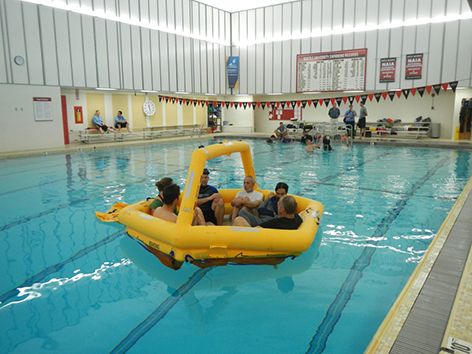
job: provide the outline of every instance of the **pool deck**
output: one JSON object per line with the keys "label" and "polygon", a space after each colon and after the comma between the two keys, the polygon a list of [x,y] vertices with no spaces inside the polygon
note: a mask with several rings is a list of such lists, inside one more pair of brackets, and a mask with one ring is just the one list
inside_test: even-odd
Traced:
{"label": "pool deck", "polygon": [[[472,344],[472,219],[472,176],[443,223],[436,236],[382,323],[367,349],[365,353],[419,353],[423,354],[440,353],[453,353],[440,348],[447,348],[450,336]],[[214,137],[232,139],[254,138],[267,139],[268,133],[228,134],[224,133],[197,137],[187,137],[165,138],[149,141],[136,141],[90,144],[77,143],[60,148],[0,153],[0,159],[52,154],[81,152],[105,148],[153,144],[162,142],[195,140],[196,144],[200,141]],[[355,139],[354,143],[387,145],[466,149],[472,149],[472,141],[453,141],[441,139],[400,139],[398,138],[375,138]]]}

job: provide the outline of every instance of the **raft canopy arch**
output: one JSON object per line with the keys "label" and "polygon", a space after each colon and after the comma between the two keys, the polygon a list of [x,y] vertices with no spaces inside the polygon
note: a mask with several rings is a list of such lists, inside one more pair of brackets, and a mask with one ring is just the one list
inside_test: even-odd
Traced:
{"label": "raft canopy arch", "polygon": [[193,152],[191,162],[188,170],[187,177],[179,212],[177,219],[177,224],[182,225],[191,226],[193,219],[195,206],[198,196],[200,185],[200,180],[207,162],[212,159],[225,155],[230,155],[234,153],[240,153],[245,175],[253,177],[256,183],[255,187],[257,190],[257,185],[253,161],[249,144],[245,142],[236,142],[230,141],[217,144],[198,149]]}

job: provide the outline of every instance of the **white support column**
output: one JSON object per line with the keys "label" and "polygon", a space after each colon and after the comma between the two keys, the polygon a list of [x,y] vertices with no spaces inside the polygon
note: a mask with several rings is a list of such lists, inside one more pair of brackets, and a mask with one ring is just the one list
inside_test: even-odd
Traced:
{"label": "white support column", "polygon": [[109,126],[109,127],[113,127],[113,121],[114,115],[112,101],[112,95],[108,93],[104,93],[104,108],[103,117],[105,124]]}

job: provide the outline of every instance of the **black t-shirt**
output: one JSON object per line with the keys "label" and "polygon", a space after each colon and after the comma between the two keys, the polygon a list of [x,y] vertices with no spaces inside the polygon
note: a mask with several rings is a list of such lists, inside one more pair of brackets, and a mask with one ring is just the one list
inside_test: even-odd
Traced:
{"label": "black t-shirt", "polygon": [[291,219],[284,217],[277,217],[273,219],[264,222],[259,225],[259,226],[264,228],[281,229],[293,230],[297,229],[301,225],[303,221],[299,215],[295,213],[295,218]]}
{"label": "black t-shirt", "polygon": [[[207,186],[200,186],[199,192],[198,199],[206,198],[214,194],[214,193],[218,193],[218,190],[214,187],[210,185],[205,185]],[[211,210],[212,201],[209,201],[205,203],[200,205],[199,204],[200,209],[204,212],[206,211],[204,210]]]}

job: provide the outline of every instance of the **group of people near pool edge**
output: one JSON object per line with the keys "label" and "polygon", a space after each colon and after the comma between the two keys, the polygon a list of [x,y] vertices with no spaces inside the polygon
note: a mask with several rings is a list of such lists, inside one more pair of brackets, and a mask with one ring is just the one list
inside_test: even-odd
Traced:
{"label": "group of people near pool edge", "polygon": [[[354,139],[356,132],[356,125],[360,130],[360,136],[365,138],[366,126],[366,118],[368,114],[364,101],[360,101],[360,111],[359,118],[356,124],[357,113],[353,108],[353,104],[350,104],[344,115],[343,121],[349,136]],[[321,139],[322,141],[323,150],[331,150],[330,137],[327,135],[317,137],[318,144],[314,144],[313,139],[310,135],[304,134],[302,139],[302,143],[307,144],[306,148],[307,152],[311,152],[316,148],[321,148]],[[272,143],[272,139],[277,139],[283,142],[291,142],[288,136],[289,132],[283,122],[280,122],[272,137],[266,141]],[[328,114],[331,123],[334,127],[336,125],[341,114],[342,113],[335,102],[332,107],[329,109]],[[347,140],[347,137],[343,137],[343,140]]]}
{"label": "group of people near pool edge", "polygon": [[[100,110],[96,110],[94,115],[92,119],[92,123],[95,128],[102,134],[107,133],[110,131],[113,131],[113,128],[107,126],[103,121],[100,114]],[[126,119],[122,114],[121,110],[117,111],[117,115],[114,119],[114,129],[117,129],[120,133],[122,128],[126,128],[128,132],[131,132],[129,125]]]}
{"label": "group of people near pool edge", "polygon": [[[270,193],[267,199],[263,201],[263,193],[254,190],[255,182],[253,176],[245,176],[244,181],[244,189],[237,193],[231,204],[233,208],[231,219],[232,225],[243,227],[256,227],[293,230],[298,228],[302,224],[302,219],[296,212],[297,204],[295,199],[288,195],[288,185],[282,181],[276,184],[275,193]],[[201,177],[199,193],[194,213],[193,225],[223,225],[224,219],[224,202],[216,187],[208,185],[210,171],[205,168]],[[149,207],[155,217],[174,223],[178,220],[176,207],[179,199],[180,189],[178,185],[174,184],[172,178],[164,177],[155,183],[159,193],[154,199],[149,199]]]}

